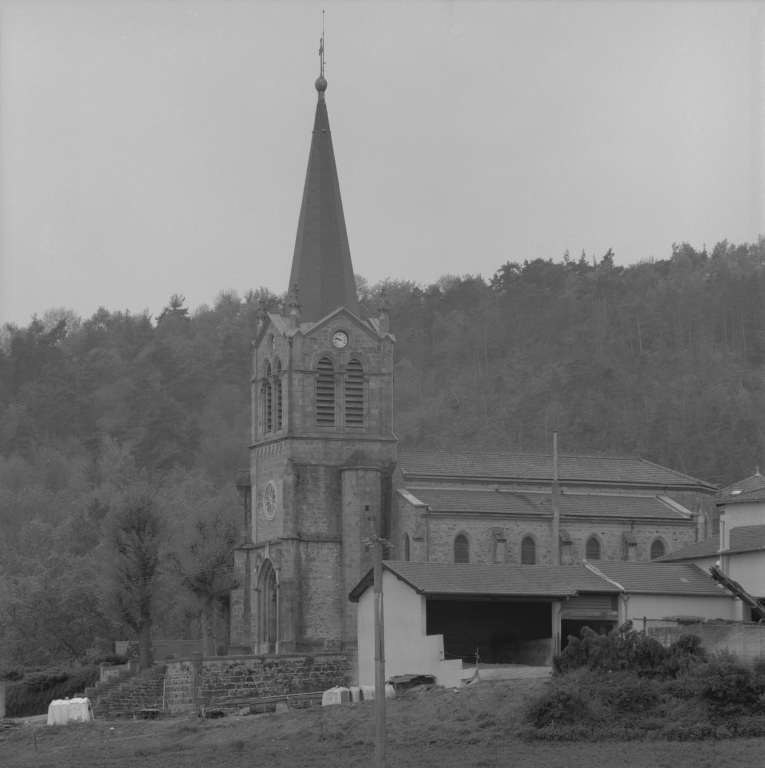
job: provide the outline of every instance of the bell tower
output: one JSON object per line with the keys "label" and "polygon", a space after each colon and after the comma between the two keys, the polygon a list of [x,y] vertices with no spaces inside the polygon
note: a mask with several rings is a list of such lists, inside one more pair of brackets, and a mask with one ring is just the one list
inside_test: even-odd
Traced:
{"label": "bell tower", "polygon": [[327,83],[322,73],[315,83],[318,99],[284,314],[261,312],[252,346],[250,476],[252,507],[244,542],[234,553],[241,587],[232,594],[231,644],[238,652],[283,653],[352,650],[356,645],[356,606],[347,595],[372,564],[362,541],[388,532],[390,471],[396,460],[397,441],[393,433],[393,337],[389,328],[387,301],[383,292],[377,317],[361,318],[325,98]]}

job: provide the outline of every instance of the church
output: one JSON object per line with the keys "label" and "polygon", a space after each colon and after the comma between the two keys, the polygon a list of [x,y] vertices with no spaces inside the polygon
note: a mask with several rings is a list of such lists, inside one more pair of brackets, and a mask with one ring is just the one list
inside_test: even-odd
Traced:
{"label": "church", "polygon": [[551,455],[400,450],[394,431],[394,336],[384,291],[379,298],[376,317],[361,318],[325,98],[327,82],[322,73],[315,84],[318,99],[290,276],[286,315],[261,312],[252,346],[250,467],[237,476],[245,519],[245,539],[235,551],[235,567],[240,587],[231,594],[230,653],[278,654],[354,650],[357,645],[357,605],[348,595],[373,565],[364,542],[381,536],[391,544],[387,556],[390,561],[535,565],[572,565],[597,561],[650,561],[702,540],[715,531],[715,486],[638,458],[561,455],[555,479]]}

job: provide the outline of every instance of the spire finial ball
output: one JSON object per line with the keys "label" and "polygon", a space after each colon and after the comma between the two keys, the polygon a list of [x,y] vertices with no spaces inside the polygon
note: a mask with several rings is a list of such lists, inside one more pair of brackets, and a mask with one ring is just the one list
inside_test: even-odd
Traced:
{"label": "spire finial ball", "polygon": [[326,91],[327,87],[327,83],[326,79],[322,76],[320,76],[315,83],[316,90],[320,93]]}

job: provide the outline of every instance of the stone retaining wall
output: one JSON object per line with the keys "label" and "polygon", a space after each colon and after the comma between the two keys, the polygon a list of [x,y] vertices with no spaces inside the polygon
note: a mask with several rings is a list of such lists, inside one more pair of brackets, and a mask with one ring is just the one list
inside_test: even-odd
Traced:
{"label": "stone retaining wall", "polygon": [[347,685],[352,674],[352,661],[345,653],[319,653],[310,655],[301,654],[256,656],[248,655],[205,658],[198,654],[191,658],[168,662],[165,675],[165,706],[172,712],[188,711],[202,705],[206,706],[224,703],[228,701],[289,693],[321,691],[339,685]]}

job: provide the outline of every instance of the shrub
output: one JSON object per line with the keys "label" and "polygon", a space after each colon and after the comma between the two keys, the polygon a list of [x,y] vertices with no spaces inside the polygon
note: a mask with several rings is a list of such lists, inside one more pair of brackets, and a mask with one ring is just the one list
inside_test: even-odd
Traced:
{"label": "shrub", "polygon": [[571,688],[563,689],[558,688],[550,691],[537,699],[528,710],[527,721],[536,728],[542,728],[553,723],[571,725],[583,720],[589,720],[591,716],[588,704],[581,691],[577,691]]}
{"label": "shrub", "polygon": [[89,666],[75,670],[53,669],[27,673],[23,679],[8,685],[6,692],[6,713],[8,717],[22,717],[45,714],[51,701],[58,699],[71,698],[84,692],[85,688],[94,685],[100,676],[98,667]]}
{"label": "shrub", "polygon": [[665,648],[656,640],[632,629],[633,624],[629,621],[607,635],[598,635],[586,626],[581,630],[581,641],[570,636],[568,646],[552,660],[554,669],[559,675],[579,668],[602,671],[615,671],[628,670],[642,677],[669,678],[693,668],[707,657],[698,637],[684,634],[670,648]]}
{"label": "shrub", "polygon": [[754,667],[741,663],[731,652],[723,651],[714,656],[699,674],[701,681],[701,697],[709,702],[716,714],[726,717],[763,712],[762,698],[765,693],[765,677],[762,664]]}
{"label": "shrub", "polygon": [[650,680],[632,678],[625,681],[616,688],[613,698],[613,706],[616,712],[626,714],[645,713],[655,708],[659,703],[659,695],[654,684]]}

